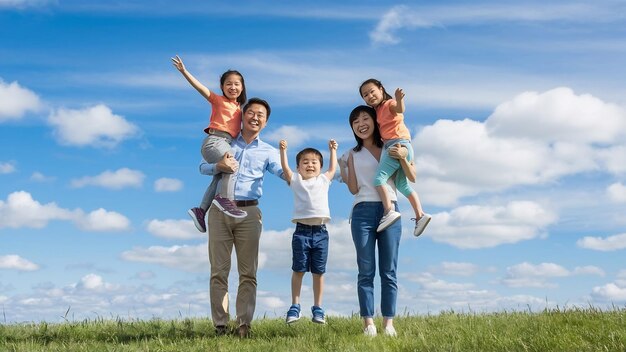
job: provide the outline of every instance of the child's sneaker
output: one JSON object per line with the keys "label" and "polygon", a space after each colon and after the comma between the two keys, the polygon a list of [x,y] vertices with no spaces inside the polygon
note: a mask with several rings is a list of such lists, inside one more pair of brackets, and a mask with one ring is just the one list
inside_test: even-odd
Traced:
{"label": "child's sneaker", "polygon": [[392,337],[396,337],[397,335],[397,333],[394,327],[392,326],[387,326],[386,328],[385,326],[384,332],[385,336]]}
{"label": "child's sneaker", "polygon": [[367,325],[367,326],[363,331],[365,336],[369,337],[373,337],[377,336],[377,330],[374,324],[371,325]]}
{"label": "child's sneaker", "polygon": [[286,320],[286,324],[290,324],[299,320],[301,316],[300,309],[300,304],[292,304],[287,313]]}
{"label": "child's sneaker", "polygon": [[384,231],[387,228],[400,218],[401,214],[395,210],[391,210],[381,218],[377,231],[378,232]]}
{"label": "child's sneaker", "polygon": [[195,207],[188,210],[188,213],[192,219],[196,228],[201,232],[204,233],[206,232],[206,227],[205,216],[206,212],[201,208],[200,208]]}
{"label": "child's sneaker", "polygon": [[247,212],[243,211],[236,206],[235,202],[227,198],[222,197],[218,195],[216,195],[212,202],[215,205],[223,212],[227,215],[236,218],[244,218],[247,216]]}
{"label": "child's sneaker", "polygon": [[418,219],[413,218],[412,220],[416,221],[414,232],[414,236],[417,237],[421,235],[432,218],[432,216],[426,213],[423,215]]}
{"label": "child's sneaker", "polygon": [[313,306],[311,307],[313,318],[312,316],[312,321],[315,323],[321,324],[325,324],[325,315],[324,311],[321,307],[317,306]]}

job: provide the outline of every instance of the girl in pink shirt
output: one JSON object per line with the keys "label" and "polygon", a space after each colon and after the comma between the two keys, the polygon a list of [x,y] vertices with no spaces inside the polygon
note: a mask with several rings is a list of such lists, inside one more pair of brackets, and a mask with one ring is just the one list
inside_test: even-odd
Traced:
{"label": "girl in pink shirt", "polygon": [[412,163],[413,157],[413,149],[410,143],[411,138],[409,130],[404,123],[404,94],[401,88],[395,90],[395,100],[388,94],[380,81],[372,78],[363,82],[359,89],[359,93],[367,105],[373,107],[376,111],[376,119],[384,144],[384,148],[381,156],[374,183],[385,208],[385,212],[376,231],[382,231],[400,218],[400,213],[394,210],[392,202],[387,193],[385,186],[387,180],[395,174],[395,183],[397,190],[407,197],[415,212],[415,224],[414,235],[418,237],[429,223],[432,216],[423,212],[419,198],[416,191],[412,189],[398,160],[390,157],[386,149],[397,144],[407,147],[409,153],[406,159]]}
{"label": "girl in pink shirt", "polygon": [[[218,95],[211,91],[195,78],[185,67],[181,58],[177,55],[172,61],[177,70],[181,72],[185,78],[211,105],[211,113],[209,125],[204,130],[207,134],[202,145],[201,152],[204,159],[207,163],[217,163],[226,155],[232,155],[230,144],[233,138],[237,137],[241,129],[242,114],[241,107],[246,101],[246,92],[244,78],[238,71],[230,70],[223,73],[220,79],[220,85],[223,95]],[[216,174],[204,195],[200,207],[193,208],[188,211],[199,231],[206,232],[205,214],[209,207],[211,202],[226,214],[236,218],[244,218],[247,214],[244,210],[238,209],[233,199],[234,185],[233,174]],[[220,192],[217,191],[217,183],[221,179]]]}

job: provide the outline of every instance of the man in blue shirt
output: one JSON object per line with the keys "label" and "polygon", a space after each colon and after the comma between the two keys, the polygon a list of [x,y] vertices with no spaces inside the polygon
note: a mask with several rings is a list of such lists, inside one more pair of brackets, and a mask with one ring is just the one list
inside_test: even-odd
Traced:
{"label": "man in blue shirt", "polygon": [[243,108],[242,129],[238,136],[231,144],[234,156],[223,160],[215,164],[208,164],[204,162],[200,165],[200,173],[210,176],[218,172],[236,173],[234,180],[234,199],[238,207],[247,212],[247,216],[241,220],[226,215],[213,205],[208,210],[209,258],[211,266],[210,287],[210,295],[212,319],[218,334],[224,334],[229,317],[228,286],[228,277],[231,265],[231,254],[234,245],[236,251],[239,280],[236,302],[236,313],[239,335],[244,338],[248,336],[256,305],[256,296],[259,241],[262,230],[262,215],[257,203],[262,194],[263,177],[266,171],[280,177],[284,177],[277,149],[259,139],[259,133],[266,126],[271,110],[269,104],[264,100],[252,97]]}

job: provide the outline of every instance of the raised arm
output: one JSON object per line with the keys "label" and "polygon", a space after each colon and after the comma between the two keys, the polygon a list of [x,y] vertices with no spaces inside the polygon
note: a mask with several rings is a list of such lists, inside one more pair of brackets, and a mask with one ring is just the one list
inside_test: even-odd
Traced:
{"label": "raised arm", "polygon": [[332,180],[336,172],[337,164],[337,152],[338,144],[334,139],[330,139],[328,144],[330,153],[330,161],[328,169],[325,174],[328,179]]}
{"label": "raised arm", "polygon": [[[347,164],[347,179],[344,179],[344,181],[347,185],[349,190],[352,194],[357,194],[359,189],[357,180],[356,176],[356,172],[354,166],[353,154],[354,153],[350,152],[348,157]],[[342,176],[343,178],[343,174],[342,172]]]}
{"label": "raised arm", "polygon": [[176,57],[172,59],[174,67],[178,70],[193,87],[203,96],[208,100],[211,94],[210,90],[199,81],[188,71],[187,71],[181,58],[177,54]]}
{"label": "raised arm", "polygon": [[283,175],[288,185],[290,183],[293,173],[289,166],[287,155],[287,141],[282,139],[279,143],[281,165],[283,170]]}
{"label": "raised arm", "polygon": [[414,183],[416,179],[416,170],[413,161],[409,162],[407,159],[408,151],[405,147],[400,144],[396,144],[388,149],[388,154],[393,158],[398,160],[406,176],[409,181]]}
{"label": "raised arm", "polygon": [[404,113],[405,109],[404,99],[405,95],[402,89],[403,88],[397,88],[395,92],[395,98],[397,105],[396,103],[395,112],[398,113]]}

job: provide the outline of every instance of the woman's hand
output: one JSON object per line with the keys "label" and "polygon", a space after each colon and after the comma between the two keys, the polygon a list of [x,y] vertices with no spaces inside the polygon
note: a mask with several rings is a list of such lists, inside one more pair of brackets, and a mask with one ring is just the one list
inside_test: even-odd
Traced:
{"label": "woman's hand", "polygon": [[405,147],[398,143],[388,148],[388,155],[393,158],[399,160],[405,159],[408,155],[408,151]]}

